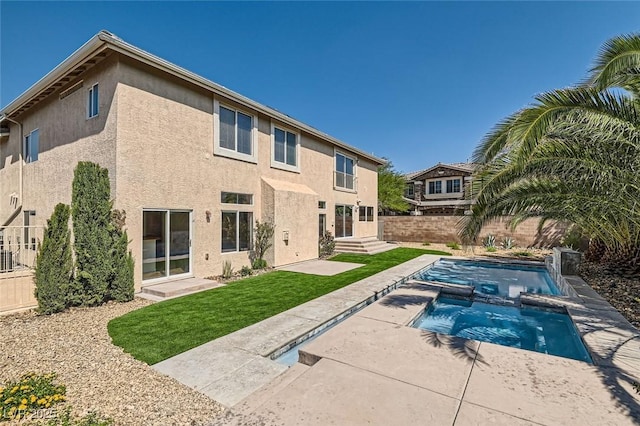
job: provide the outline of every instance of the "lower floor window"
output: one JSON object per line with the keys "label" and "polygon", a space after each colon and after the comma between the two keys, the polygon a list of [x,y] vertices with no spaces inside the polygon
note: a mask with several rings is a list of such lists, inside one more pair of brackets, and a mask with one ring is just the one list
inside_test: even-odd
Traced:
{"label": "lower floor window", "polygon": [[373,217],[374,215],[374,208],[370,206],[360,206],[359,209],[359,221],[366,221],[371,222],[375,219]]}
{"label": "lower floor window", "polygon": [[222,252],[246,251],[250,250],[252,235],[252,223],[253,217],[251,212],[227,211],[222,211]]}

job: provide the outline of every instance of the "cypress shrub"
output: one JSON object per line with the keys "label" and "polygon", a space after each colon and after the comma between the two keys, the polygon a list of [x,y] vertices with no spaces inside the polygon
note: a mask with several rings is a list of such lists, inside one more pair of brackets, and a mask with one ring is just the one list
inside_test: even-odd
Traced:
{"label": "cypress shrub", "polygon": [[76,276],[70,296],[71,304],[90,306],[98,305],[107,300],[109,283],[113,275],[113,264],[112,257],[113,239],[110,230],[111,224],[111,212],[110,187],[107,169],[101,167],[97,164],[89,162],[79,162],[74,172],[74,177],[72,187],[72,203],[71,208],[73,220],[74,245],[76,257]]}
{"label": "cypress shrub", "polygon": [[112,258],[113,263],[112,270],[113,274],[110,280],[108,290],[109,294],[109,298],[121,302],[132,300],[134,296],[134,261],[131,253],[128,249],[128,237],[127,233],[123,228],[126,217],[124,211],[114,210],[112,213],[112,245],[113,243]]}
{"label": "cypress shrub", "polygon": [[55,206],[53,214],[47,223],[42,242],[38,248],[35,271],[35,296],[38,302],[38,310],[44,314],[50,314],[62,311],[68,306],[67,293],[73,280],[73,267],[71,241],[68,224],[70,213],[70,207],[61,203]]}

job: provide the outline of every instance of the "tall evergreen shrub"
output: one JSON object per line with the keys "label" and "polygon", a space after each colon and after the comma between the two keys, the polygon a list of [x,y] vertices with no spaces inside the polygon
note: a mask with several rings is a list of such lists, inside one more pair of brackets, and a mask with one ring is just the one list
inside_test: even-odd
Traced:
{"label": "tall evergreen shrub", "polygon": [[120,302],[129,301],[133,299],[134,295],[134,261],[131,253],[128,249],[128,236],[126,230],[123,229],[126,217],[124,211],[114,210],[112,213],[112,223],[111,227],[112,235],[112,276],[110,279],[108,291],[110,299]]}
{"label": "tall evergreen shrub", "polygon": [[38,310],[44,314],[50,314],[62,311],[68,306],[67,294],[73,279],[73,266],[71,240],[68,224],[70,213],[70,207],[61,203],[55,206],[53,214],[47,222],[47,226],[44,232],[43,240],[39,247],[36,259],[35,276],[35,296],[38,302]]}
{"label": "tall evergreen shrub", "polygon": [[97,164],[89,162],[79,162],[74,172],[74,177],[72,187],[72,203],[71,207],[73,220],[74,246],[76,257],[76,277],[71,294],[71,302],[75,305],[95,306],[107,300],[109,283],[113,275],[113,251],[113,239],[110,230],[111,224],[111,212],[110,187],[107,169],[101,167]]}

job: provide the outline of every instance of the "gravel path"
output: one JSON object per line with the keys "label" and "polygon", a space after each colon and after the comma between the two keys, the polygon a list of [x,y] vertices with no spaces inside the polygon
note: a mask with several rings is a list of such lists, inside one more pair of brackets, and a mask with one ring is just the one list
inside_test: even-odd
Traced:
{"label": "gravel path", "polygon": [[162,375],[112,344],[107,331],[107,324],[109,320],[152,303],[146,300],[137,298],[133,301],[124,304],[112,303],[96,308],[79,308],[51,316],[39,316],[32,312],[0,317],[0,383],[19,378],[22,374],[32,371],[39,373],[57,372],[59,381],[67,386],[67,402],[73,406],[73,412],[80,416],[89,411],[95,411],[114,420],[116,425],[197,425],[211,423],[224,409],[218,403],[166,376]]}

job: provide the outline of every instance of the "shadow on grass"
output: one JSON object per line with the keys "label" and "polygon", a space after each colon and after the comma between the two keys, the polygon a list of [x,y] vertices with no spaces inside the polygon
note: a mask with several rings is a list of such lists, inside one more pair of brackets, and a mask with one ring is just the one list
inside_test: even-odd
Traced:
{"label": "shadow on grass", "polygon": [[474,361],[484,365],[489,365],[478,352],[479,344],[474,341],[425,330],[423,330],[420,335],[427,343],[436,348],[446,348],[455,356],[460,359],[466,360],[472,362]]}

